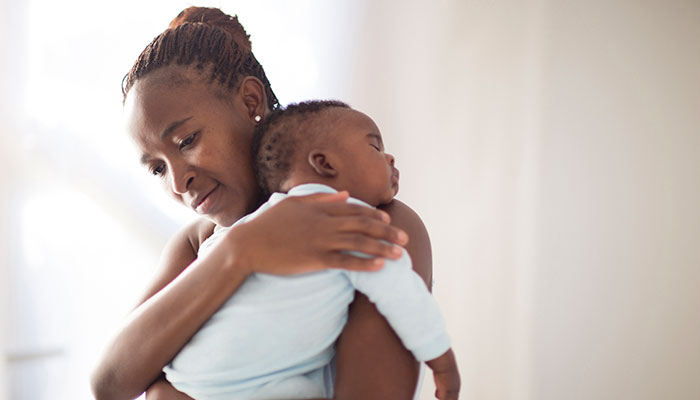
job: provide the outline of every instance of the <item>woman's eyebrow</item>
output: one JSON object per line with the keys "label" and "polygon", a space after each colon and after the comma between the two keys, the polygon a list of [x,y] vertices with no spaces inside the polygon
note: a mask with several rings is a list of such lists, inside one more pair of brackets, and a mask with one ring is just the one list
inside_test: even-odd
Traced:
{"label": "woman's eyebrow", "polygon": [[145,153],[141,155],[140,162],[142,165],[146,165],[151,157],[147,154]]}
{"label": "woman's eyebrow", "polygon": [[152,157],[145,153],[141,155],[141,165],[145,165],[148,164],[148,159]]}
{"label": "woman's eyebrow", "polygon": [[190,116],[183,119],[172,123],[162,132],[160,136],[161,140],[171,133],[177,128],[192,118],[192,116]]}

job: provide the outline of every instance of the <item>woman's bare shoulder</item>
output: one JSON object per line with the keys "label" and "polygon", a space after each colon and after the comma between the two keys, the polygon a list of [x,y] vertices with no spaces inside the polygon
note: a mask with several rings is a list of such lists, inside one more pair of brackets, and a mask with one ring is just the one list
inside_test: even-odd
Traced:
{"label": "woman's bare shoulder", "polygon": [[183,227],[173,235],[167,243],[163,251],[161,259],[162,262],[169,258],[175,257],[177,259],[182,257],[191,258],[197,254],[200,246],[214,231],[215,224],[207,219],[203,218],[198,218]]}
{"label": "woman's bare shoulder", "polygon": [[186,236],[191,246],[195,253],[197,252],[201,244],[214,232],[215,224],[206,218],[200,218],[193,221],[181,229],[181,233]]}
{"label": "woman's bare shoulder", "polygon": [[173,235],[166,244],[161,254],[160,260],[154,276],[146,291],[142,297],[139,304],[151,297],[173,280],[196,259],[199,248],[202,242],[212,234],[214,230],[215,224],[204,218],[200,218],[187,224]]}
{"label": "woman's bare shoulder", "polygon": [[430,239],[428,232],[420,216],[411,208],[400,200],[394,199],[391,203],[379,207],[389,214],[393,225],[405,231],[409,236],[409,242],[405,247],[411,257],[414,269],[423,279],[428,287],[431,288],[432,276],[432,253]]}

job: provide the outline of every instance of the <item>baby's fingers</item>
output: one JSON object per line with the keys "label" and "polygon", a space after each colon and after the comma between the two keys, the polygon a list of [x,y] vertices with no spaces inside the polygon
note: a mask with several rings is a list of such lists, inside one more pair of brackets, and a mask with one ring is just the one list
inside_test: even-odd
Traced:
{"label": "baby's fingers", "polygon": [[435,398],[442,400],[457,400],[459,396],[460,386],[460,380],[458,372],[454,371],[455,372],[435,372],[434,375],[436,387]]}
{"label": "baby's fingers", "polygon": [[435,393],[435,397],[440,400],[458,400],[459,396],[459,386],[455,387],[450,385],[441,385],[438,381],[437,388]]}
{"label": "baby's fingers", "polygon": [[440,400],[458,400],[458,392],[450,391],[451,392],[436,390],[435,397]]}

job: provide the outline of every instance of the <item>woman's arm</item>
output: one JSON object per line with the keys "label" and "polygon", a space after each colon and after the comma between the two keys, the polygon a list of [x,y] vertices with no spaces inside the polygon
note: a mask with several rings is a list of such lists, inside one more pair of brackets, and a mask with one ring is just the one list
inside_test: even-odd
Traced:
{"label": "woman's arm", "polygon": [[384,212],[344,203],[347,193],[333,195],[315,195],[284,200],[256,219],[231,229],[223,240],[205,257],[191,262],[196,252],[191,241],[195,228],[191,227],[178,234],[165,248],[162,271],[147,293],[158,292],[133,310],[122,328],[113,339],[93,373],[92,380],[93,393],[97,399],[122,399],[135,398],[160,376],[161,370],[193,336],[199,328],[236,290],[252,271],[283,274],[311,271],[331,267],[354,269],[380,268],[384,260],[358,258],[346,254],[340,250],[359,251],[379,257],[395,258],[391,251],[392,247],[376,239],[384,240],[398,244],[405,245],[405,233],[386,224],[388,218]]}
{"label": "woman's arm", "polygon": [[[385,319],[365,296],[358,293],[351,306],[349,320],[340,337],[337,346],[336,366],[335,399],[340,400],[351,399],[380,400],[395,399],[400,400],[413,398],[418,376],[418,364],[411,353],[406,349]],[[383,209],[391,215],[393,225],[402,229],[408,233],[411,240],[405,247],[412,259],[414,269],[425,281],[429,289],[432,278],[432,257],[429,236],[419,216],[405,204],[395,200]]]}
{"label": "woman's arm", "polygon": [[186,394],[180,392],[176,389],[165,379],[164,375],[161,375],[148,389],[146,392],[146,400],[194,400]]}
{"label": "woman's arm", "polygon": [[189,240],[193,232],[193,225],[176,234],[164,250],[158,275],[149,289],[146,297],[150,296],[130,314],[125,324],[106,350],[92,376],[93,393],[97,399],[124,399],[137,397],[159,376],[161,370],[205,321],[227,298],[226,294],[234,292],[248,274],[242,269],[233,267],[229,261],[217,254],[204,260],[193,261],[195,254]]}

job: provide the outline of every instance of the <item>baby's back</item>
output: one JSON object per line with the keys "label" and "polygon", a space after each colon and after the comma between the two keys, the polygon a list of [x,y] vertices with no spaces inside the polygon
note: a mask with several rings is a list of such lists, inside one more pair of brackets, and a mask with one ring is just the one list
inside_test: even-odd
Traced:
{"label": "baby's back", "polygon": [[[227,302],[209,320],[164,370],[169,381],[178,389],[197,399],[228,399],[233,398],[262,399],[331,397],[333,382],[332,369],[333,345],[347,321],[348,308],[356,289],[367,295],[387,319],[406,347],[421,361],[433,359],[449,349],[449,341],[439,309],[419,276],[413,271],[408,254],[404,250],[402,257],[396,260],[387,260],[383,269],[373,272],[330,270],[293,276],[251,275]],[[199,256],[205,256],[225,234],[228,228],[216,232],[201,245]],[[252,219],[287,196],[276,192],[270,200],[253,213],[241,219],[238,224]],[[312,184],[299,186],[289,191],[301,195],[334,189]],[[347,202],[363,203],[350,197]]]}
{"label": "baby's back", "polygon": [[165,370],[168,380],[177,388],[197,398],[214,398],[252,389],[267,384],[279,384],[289,377],[302,376],[326,366],[334,355],[333,345],[342,330],[347,319],[348,307],[354,296],[354,288],[343,272],[335,269],[313,273],[284,277],[262,274],[255,274],[249,277],[237,291],[209,320],[180,352]]}

